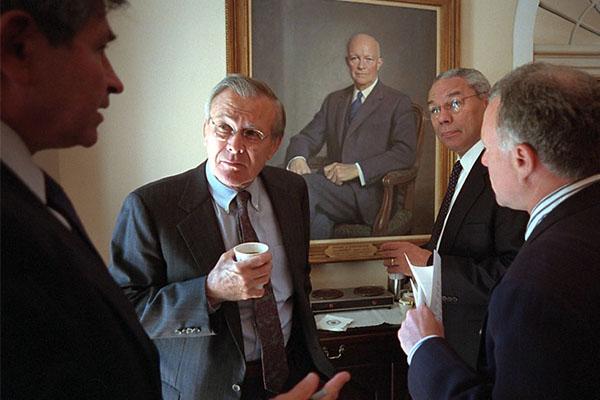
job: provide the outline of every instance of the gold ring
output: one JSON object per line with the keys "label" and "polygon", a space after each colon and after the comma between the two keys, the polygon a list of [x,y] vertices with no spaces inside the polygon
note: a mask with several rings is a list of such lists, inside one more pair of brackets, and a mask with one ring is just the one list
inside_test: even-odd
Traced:
{"label": "gold ring", "polygon": [[391,260],[391,265],[395,265],[395,257],[392,257]]}

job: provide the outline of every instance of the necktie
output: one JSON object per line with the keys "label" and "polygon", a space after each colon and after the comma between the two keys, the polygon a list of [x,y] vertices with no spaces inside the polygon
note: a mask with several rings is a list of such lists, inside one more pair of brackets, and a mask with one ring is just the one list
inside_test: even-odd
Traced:
{"label": "necktie", "polygon": [[350,118],[348,119],[352,120],[358,111],[358,110],[362,104],[362,99],[363,95],[361,91],[359,91],[355,100],[352,102],[350,112]]}
{"label": "necktie", "polygon": [[63,190],[61,186],[48,175],[44,173],[46,194],[47,202],[47,206],[61,214],[67,221],[75,232],[87,243],[93,247],[93,246],[71,202]]}
{"label": "necktie", "polygon": [[434,224],[430,243],[436,248],[447,215],[449,211],[452,198],[454,194],[459,177],[462,170],[462,166],[460,161],[456,161],[452,169],[447,190],[441,206]]}
{"label": "necktie", "polygon": [[[280,322],[275,299],[270,281],[264,287],[265,293],[263,297],[254,300],[253,303],[257,332],[261,342],[262,348],[262,368],[263,372],[264,388],[274,393],[279,393],[283,387],[288,377],[288,367],[283,335]],[[242,191],[237,194],[238,212],[238,221],[242,242],[258,241],[257,236],[251,224],[248,214],[247,205],[250,195],[247,191]]]}

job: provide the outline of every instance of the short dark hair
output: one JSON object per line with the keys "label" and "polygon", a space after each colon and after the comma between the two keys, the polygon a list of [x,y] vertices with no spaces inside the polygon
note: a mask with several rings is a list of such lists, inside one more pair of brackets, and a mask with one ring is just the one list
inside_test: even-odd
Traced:
{"label": "short dark hair", "polygon": [[433,83],[443,79],[448,79],[458,77],[464,79],[471,88],[482,98],[487,97],[490,91],[491,86],[487,78],[478,70],[470,68],[454,68],[441,73],[434,79]]}
{"label": "short dark hair", "polygon": [[127,3],[127,0],[1,0],[0,7],[2,13],[12,10],[21,10],[30,14],[38,26],[50,43],[54,46],[65,44],[71,41],[76,34],[90,18],[95,13],[100,9],[113,9]]}
{"label": "short dark hair", "polygon": [[207,120],[210,116],[210,109],[214,98],[227,89],[231,89],[233,92],[242,97],[256,97],[263,96],[273,101],[276,107],[276,117],[273,125],[271,128],[271,134],[274,139],[283,137],[286,123],[286,116],[283,104],[280,101],[269,86],[264,82],[239,74],[230,74],[220,81],[212,90],[205,108],[205,113]]}
{"label": "short dark hair", "polygon": [[527,143],[536,151],[542,163],[558,176],[578,180],[600,172],[600,82],[590,75],[582,71],[567,67],[545,63],[530,63],[518,68],[497,82],[492,90],[491,97],[500,97],[500,102],[498,116],[496,124],[501,148],[506,149],[521,143]]}

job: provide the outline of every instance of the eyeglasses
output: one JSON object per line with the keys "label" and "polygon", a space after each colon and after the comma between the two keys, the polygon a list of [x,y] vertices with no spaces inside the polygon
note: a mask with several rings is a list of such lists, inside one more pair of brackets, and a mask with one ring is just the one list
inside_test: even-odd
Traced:
{"label": "eyeglasses", "polygon": [[236,130],[229,125],[225,122],[220,120],[216,120],[209,116],[209,123],[213,126],[215,134],[218,140],[225,141],[229,140],[229,138],[240,132],[243,138],[247,143],[256,144],[261,143],[267,136],[261,131],[257,129],[253,128],[240,129]]}
{"label": "eyeglasses", "polygon": [[436,119],[439,117],[442,106],[446,110],[452,112],[453,114],[457,114],[461,111],[466,99],[480,95],[477,93],[472,95],[460,98],[461,97],[456,97],[451,99],[445,103],[441,106],[437,105],[433,105],[429,107],[429,113],[430,119]]}

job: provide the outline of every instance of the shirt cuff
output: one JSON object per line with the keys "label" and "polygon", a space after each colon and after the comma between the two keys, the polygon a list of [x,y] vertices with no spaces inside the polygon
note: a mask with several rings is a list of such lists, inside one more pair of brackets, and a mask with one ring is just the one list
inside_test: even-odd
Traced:
{"label": "shirt cuff", "polygon": [[366,184],[363,172],[358,162],[354,164],[357,167],[359,178],[361,185],[361,186],[365,186]]}
{"label": "shirt cuff", "polygon": [[302,156],[295,156],[288,162],[286,166],[286,170],[290,171],[290,165],[294,160],[298,159],[302,159],[306,161],[306,158]]}
{"label": "shirt cuff", "polygon": [[432,338],[439,337],[441,336],[437,335],[430,335],[422,338],[412,347],[407,356],[407,361],[408,365],[410,365],[412,361],[412,359],[415,353],[421,346],[424,342]]}

